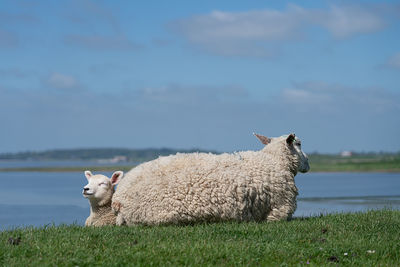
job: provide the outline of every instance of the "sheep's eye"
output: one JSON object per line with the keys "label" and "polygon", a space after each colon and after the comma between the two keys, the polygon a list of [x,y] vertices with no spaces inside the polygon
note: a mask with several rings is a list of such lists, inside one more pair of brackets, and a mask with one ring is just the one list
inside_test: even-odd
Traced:
{"label": "sheep's eye", "polygon": [[98,185],[101,186],[103,185],[104,186],[108,185],[107,184],[103,182]]}

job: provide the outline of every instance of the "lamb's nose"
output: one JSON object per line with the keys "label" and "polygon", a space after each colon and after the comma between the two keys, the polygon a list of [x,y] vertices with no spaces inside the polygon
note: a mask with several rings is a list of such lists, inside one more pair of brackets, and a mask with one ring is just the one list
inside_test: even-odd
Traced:
{"label": "lamb's nose", "polygon": [[84,191],[88,191],[90,189],[88,187],[84,187],[83,189]]}

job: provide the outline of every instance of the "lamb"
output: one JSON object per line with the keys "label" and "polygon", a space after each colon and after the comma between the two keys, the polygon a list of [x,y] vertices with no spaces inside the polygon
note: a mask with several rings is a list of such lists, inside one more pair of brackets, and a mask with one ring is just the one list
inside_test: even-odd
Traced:
{"label": "lamb", "polygon": [[254,134],[265,146],[261,151],[246,151],[228,154],[194,153],[173,155],[159,158],[149,162],[144,163],[129,171],[121,182],[112,200],[112,208],[117,215],[116,224],[137,225],[184,224],[202,222],[235,221],[268,221],[290,219],[296,208],[296,198],[298,192],[294,179],[297,172],[306,172],[310,169],[307,156],[301,149],[301,141],[294,134],[273,138]]}
{"label": "lamb", "polygon": [[86,219],[85,226],[94,226],[115,225],[116,216],[115,215],[111,208],[111,200],[114,193],[114,188],[117,183],[122,179],[123,175],[123,171],[118,171],[114,172],[110,179],[102,174],[94,175],[89,171],[84,171],[85,175],[89,183],[84,187],[82,192],[83,196],[89,200],[90,204],[90,216]]}

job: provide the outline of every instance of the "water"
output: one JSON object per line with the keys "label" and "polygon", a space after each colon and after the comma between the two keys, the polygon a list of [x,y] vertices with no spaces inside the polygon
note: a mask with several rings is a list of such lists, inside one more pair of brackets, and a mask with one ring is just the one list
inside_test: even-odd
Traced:
{"label": "water", "polygon": [[[81,192],[82,188],[87,182],[82,172],[66,172],[56,173],[34,172],[0,172],[0,229],[8,229],[13,227],[30,225],[39,226],[64,223],[68,224],[75,223],[82,225],[89,214],[89,205],[87,200],[82,197]],[[340,212],[344,211],[349,212],[388,207],[400,210],[400,173],[309,173],[296,176],[296,183],[299,190],[298,205],[295,216],[304,216],[317,215],[324,213]]]}
{"label": "water", "polygon": [[347,212],[364,211],[362,210],[388,208],[400,209],[400,173],[309,173],[296,176],[296,184],[299,190],[298,203],[298,208],[293,216],[303,216],[318,215],[322,213]]}
{"label": "water", "polygon": [[38,226],[55,223],[56,224],[65,223],[70,224],[72,223],[83,224],[89,213],[89,205],[87,200],[83,198],[81,192],[84,185],[86,185],[87,181],[83,173],[73,172],[47,173],[45,172],[0,172],[0,182],[2,185],[0,188],[0,229],[9,228],[15,226],[31,225]]}

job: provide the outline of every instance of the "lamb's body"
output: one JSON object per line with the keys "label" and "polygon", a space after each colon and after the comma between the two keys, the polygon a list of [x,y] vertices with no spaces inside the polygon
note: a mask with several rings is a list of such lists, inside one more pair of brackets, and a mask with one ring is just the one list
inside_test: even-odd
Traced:
{"label": "lamb's body", "polygon": [[111,206],[111,198],[110,201],[104,205],[102,206],[97,206],[93,207],[91,204],[90,215],[86,220],[85,223],[85,226],[96,226],[115,225],[116,223],[116,216],[114,212],[112,211]]}
{"label": "lamb's body", "polygon": [[113,208],[117,213],[117,224],[148,224],[187,223],[205,221],[224,221],[228,220],[245,221],[277,220],[290,217],[296,209],[296,203],[297,189],[293,180],[299,167],[299,160],[293,150],[282,142],[276,142],[257,152],[251,151],[218,155],[201,153],[179,154],[160,158],[140,165],[126,174],[113,197]]}
{"label": "lamb's body", "polygon": [[90,206],[90,216],[86,219],[85,226],[93,226],[116,225],[116,216],[111,207],[111,203],[112,197],[115,191],[114,187],[119,181],[123,177],[123,172],[119,171],[113,173],[111,179],[103,175],[94,175],[89,171],[85,171],[85,175],[89,183],[84,187],[83,192],[83,196],[89,200]]}

